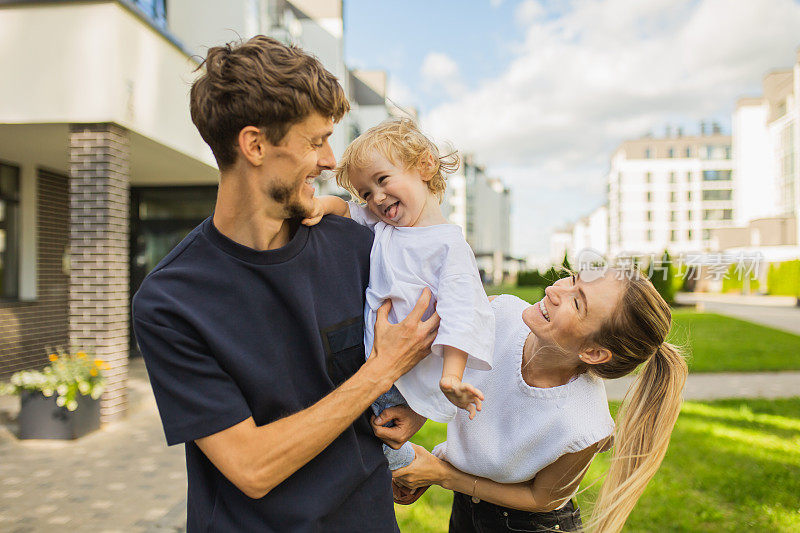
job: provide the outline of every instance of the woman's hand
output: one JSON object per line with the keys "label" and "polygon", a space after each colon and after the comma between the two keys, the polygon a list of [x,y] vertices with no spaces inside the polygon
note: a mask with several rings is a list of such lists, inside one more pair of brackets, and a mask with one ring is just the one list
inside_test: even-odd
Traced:
{"label": "woman's hand", "polygon": [[399,485],[405,487],[412,489],[429,486],[433,484],[441,485],[447,475],[449,464],[433,455],[424,448],[412,443],[416,456],[414,460],[410,465],[396,470],[392,472],[393,481]]}

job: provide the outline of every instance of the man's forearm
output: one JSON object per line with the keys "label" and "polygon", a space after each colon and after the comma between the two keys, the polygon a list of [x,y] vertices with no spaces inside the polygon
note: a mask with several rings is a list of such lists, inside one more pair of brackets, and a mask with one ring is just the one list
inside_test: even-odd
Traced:
{"label": "man's forearm", "polygon": [[261,498],[319,454],[362,414],[379,395],[390,388],[392,380],[382,376],[376,366],[367,361],[358,372],[336,389],[309,408],[266,425],[257,427],[251,418],[234,427],[237,434],[232,436],[241,446],[230,446],[231,442],[220,441],[208,442],[213,436],[198,440],[198,445],[223,473],[246,494],[252,498]]}

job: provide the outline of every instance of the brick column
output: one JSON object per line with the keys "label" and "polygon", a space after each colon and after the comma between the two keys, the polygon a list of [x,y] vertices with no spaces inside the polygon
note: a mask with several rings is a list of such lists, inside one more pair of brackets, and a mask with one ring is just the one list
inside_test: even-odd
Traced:
{"label": "brick column", "polygon": [[123,417],[127,410],[127,378],[129,331],[129,138],[128,131],[114,124],[76,124],[70,126],[70,240],[69,319],[69,338],[71,347],[90,350],[99,358],[107,361],[111,368],[105,372],[108,384],[101,403],[101,420],[106,423]]}

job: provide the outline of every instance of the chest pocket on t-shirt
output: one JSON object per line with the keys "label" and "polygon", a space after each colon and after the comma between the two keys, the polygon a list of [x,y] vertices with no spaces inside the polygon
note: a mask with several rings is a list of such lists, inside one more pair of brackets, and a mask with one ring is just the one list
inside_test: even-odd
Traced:
{"label": "chest pocket on t-shirt", "polygon": [[326,354],[327,372],[335,387],[339,385],[353,375],[365,361],[365,350],[363,342],[363,316],[358,316],[321,330],[323,344]]}

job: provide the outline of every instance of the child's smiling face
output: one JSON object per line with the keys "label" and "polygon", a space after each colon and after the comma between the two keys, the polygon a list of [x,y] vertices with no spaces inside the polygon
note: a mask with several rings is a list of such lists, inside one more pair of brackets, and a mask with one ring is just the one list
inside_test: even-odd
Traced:
{"label": "child's smiling face", "polygon": [[437,213],[441,216],[437,200],[426,184],[430,177],[425,178],[417,168],[404,169],[395,165],[380,153],[374,151],[370,164],[362,168],[353,169],[349,172],[351,184],[366,203],[371,212],[386,224],[403,227],[426,225],[426,221]]}

